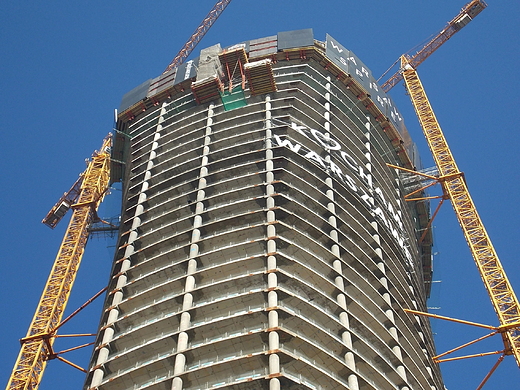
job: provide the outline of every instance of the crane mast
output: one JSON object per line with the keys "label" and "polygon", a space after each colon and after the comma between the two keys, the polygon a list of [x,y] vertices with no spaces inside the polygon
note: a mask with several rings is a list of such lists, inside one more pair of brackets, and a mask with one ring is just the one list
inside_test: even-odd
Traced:
{"label": "crane mast", "polygon": [[[443,44],[470,22],[475,17],[487,7],[487,4],[482,0],[472,0],[462,8],[458,15],[454,18],[438,33],[430,40],[417,52],[412,56],[408,56],[408,63],[415,68],[414,69],[426,59]],[[403,74],[401,69],[395,73],[385,82],[380,86],[386,93],[403,79]]]}
{"label": "crane mast", "polygon": [[52,352],[56,328],[59,326],[82,258],[89,234],[87,229],[94,217],[108,187],[110,175],[110,160],[111,134],[104,139],[101,150],[94,153],[86,169],[82,175],[82,180],[76,204],[71,205],[73,213],[56,258],[28,331],[26,337],[21,340],[21,349],[7,386],[6,390],[30,390],[37,389],[42,377],[47,360]]}
{"label": "crane mast", "polygon": [[444,194],[451,200],[454,210],[480,274],[500,322],[499,328],[505,347],[504,354],[512,354],[520,368],[520,305],[481,220],[469,192],[462,172],[460,172],[431,106],[421,82],[415,69],[406,56],[401,56],[401,63],[402,74],[410,97],[437,167]]}

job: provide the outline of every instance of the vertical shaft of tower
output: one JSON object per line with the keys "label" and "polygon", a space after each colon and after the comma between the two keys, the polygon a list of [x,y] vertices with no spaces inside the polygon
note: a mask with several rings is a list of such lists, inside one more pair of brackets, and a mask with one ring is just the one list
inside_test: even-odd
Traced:
{"label": "vertical shaft of tower", "polygon": [[321,389],[348,390],[368,389],[439,390],[443,387],[438,368],[427,358],[435,354],[429,323],[416,321],[404,312],[405,307],[425,308],[430,247],[417,245],[415,238],[424,221],[418,221],[419,210],[403,201],[399,177],[385,163],[411,166],[409,137],[391,100],[378,90],[367,68],[349,51],[328,35],[326,44],[315,40],[309,29],[252,40],[223,50],[217,45],[202,50],[200,58],[155,79],[124,96],[117,127],[125,135],[115,147],[125,164],[119,167],[124,189],[122,228],[100,330],[85,386],[85,390],[197,390],[202,389],[257,390]]}
{"label": "vertical shaft of tower", "polygon": [[275,179],[273,169],[272,130],[270,94],[265,96],[265,129],[266,193],[266,219],[267,223],[266,227],[267,247],[266,259],[267,263],[266,267],[268,282],[267,286],[268,334],[269,368],[269,390],[280,390],[280,383],[277,377],[280,373],[280,359],[277,353],[280,347],[280,337],[278,331],[278,310],[277,312],[278,300],[277,290],[278,284],[276,250],[276,230],[275,193],[273,183]]}

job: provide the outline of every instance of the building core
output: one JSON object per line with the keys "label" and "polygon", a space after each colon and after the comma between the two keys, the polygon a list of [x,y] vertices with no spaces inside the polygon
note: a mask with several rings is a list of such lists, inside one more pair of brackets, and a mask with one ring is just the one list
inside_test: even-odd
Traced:
{"label": "building core", "polygon": [[84,390],[183,390],[216,389],[250,390],[359,389],[440,390],[444,388],[438,366],[431,361],[436,352],[428,319],[408,314],[403,309],[426,311],[432,272],[431,233],[419,240],[429,221],[429,205],[424,202],[404,202],[408,187],[397,170],[387,167],[387,163],[412,169],[421,167],[418,153],[391,98],[384,93],[361,60],[328,34],[324,42],[314,39],[312,29],[285,32],[223,48],[217,45],[201,50],[199,57],[138,86],[124,96],[118,114],[112,164],[112,180],[123,182],[123,200],[120,232],[101,321]]}

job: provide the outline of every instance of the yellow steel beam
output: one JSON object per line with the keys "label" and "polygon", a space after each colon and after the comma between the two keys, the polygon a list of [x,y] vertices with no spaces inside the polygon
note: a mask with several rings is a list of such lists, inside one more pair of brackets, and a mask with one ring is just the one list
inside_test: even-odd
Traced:
{"label": "yellow steel beam", "polygon": [[[442,180],[443,190],[451,201],[457,217],[476,264],[499,320],[501,327],[520,323],[520,305],[481,220],[474,205],[462,174],[458,168],[430,104],[416,70],[409,63],[405,56],[401,56],[401,65],[406,86],[415,110]],[[506,351],[511,351],[520,367],[520,326],[514,326],[503,333],[503,339]]]}
{"label": "yellow steel beam", "polygon": [[72,216],[48,279],[26,336],[21,341],[21,349],[7,386],[7,390],[30,390],[37,389],[42,377],[47,359],[52,352],[55,329],[59,326],[79,267],[88,237],[87,227],[103,198],[109,183],[111,135],[104,139],[100,152],[95,152],[84,173],[78,201],[79,207],[74,207]]}

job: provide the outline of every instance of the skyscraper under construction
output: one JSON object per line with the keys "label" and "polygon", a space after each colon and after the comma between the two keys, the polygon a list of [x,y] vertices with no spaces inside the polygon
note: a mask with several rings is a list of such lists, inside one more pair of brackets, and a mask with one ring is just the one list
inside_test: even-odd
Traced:
{"label": "skyscraper under construction", "polygon": [[398,173],[386,163],[414,169],[421,163],[396,107],[357,56],[327,34],[324,42],[314,39],[312,30],[298,30],[244,42],[225,49],[217,45],[201,50],[199,57],[140,85],[124,96],[119,111],[113,152],[112,180],[123,182],[123,202],[120,234],[97,340],[84,389],[183,389],[352,389],[444,389],[440,373],[431,358],[435,353],[429,321],[403,312],[407,308],[425,311],[431,279],[431,235],[421,237],[429,218],[428,204],[404,202],[406,189]]}

